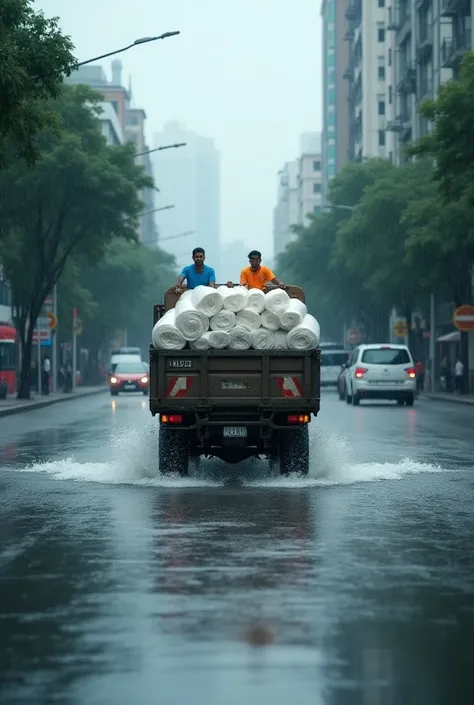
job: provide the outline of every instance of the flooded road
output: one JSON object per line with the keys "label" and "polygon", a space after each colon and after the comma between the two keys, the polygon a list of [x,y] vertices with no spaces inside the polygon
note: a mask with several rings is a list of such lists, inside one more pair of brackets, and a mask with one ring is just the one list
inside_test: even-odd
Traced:
{"label": "flooded road", "polygon": [[323,395],[321,416],[311,427],[312,466],[309,478],[269,476],[265,463],[256,461],[230,468],[217,461],[204,462],[198,474],[185,479],[157,476],[156,427],[141,396],[112,400],[105,395],[0,420],[0,634],[0,704],[152,705],[255,705],[454,705],[474,702],[472,637],[474,625],[473,408],[425,401],[410,409],[378,404],[348,407],[330,392]]}

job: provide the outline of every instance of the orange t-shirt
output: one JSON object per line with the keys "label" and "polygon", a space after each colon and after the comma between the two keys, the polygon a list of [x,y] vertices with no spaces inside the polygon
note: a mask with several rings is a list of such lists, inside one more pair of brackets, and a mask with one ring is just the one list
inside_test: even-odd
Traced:
{"label": "orange t-shirt", "polygon": [[265,284],[272,281],[275,277],[274,273],[269,268],[261,265],[257,272],[252,271],[250,267],[247,267],[242,270],[240,276],[240,284],[248,287],[249,289],[254,288],[264,290]]}

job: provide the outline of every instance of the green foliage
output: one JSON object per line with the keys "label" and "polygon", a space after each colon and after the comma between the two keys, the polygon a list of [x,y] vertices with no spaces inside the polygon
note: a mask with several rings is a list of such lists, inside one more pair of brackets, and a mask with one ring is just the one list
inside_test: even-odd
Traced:
{"label": "green foliage", "polygon": [[2,0],[0,10],[0,168],[20,157],[33,164],[39,157],[38,137],[46,127],[59,128],[58,115],[47,103],[48,98],[59,98],[64,76],[70,74],[76,64],[71,40],[60,33],[57,19],[46,19],[42,12],[34,12],[31,0]]}
{"label": "green foliage", "polygon": [[[32,327],[27,323],[36,321],[44,301],[60,278],[68,261],[95,263],[104,255],[108,244],[118,238],[134,240],[143,206],[139,195],[142,188],[150,188],[154,185],[142,168],[135,164],[133,144],[110,148],[101,133],[96,106],[101,97],[84,86],[64,88],[59,98],[49,103],[49,109],[55,112],[62,129],[57,134],[47,129],[41,136],[42,154],[36,165],[31,169],[21,161],[0,173],[0,240],[4,270],[11,283],[15,317],[23,348],[23,367],[30,362]],[[27,368],[20,376],[20,395],[28,395]]]}

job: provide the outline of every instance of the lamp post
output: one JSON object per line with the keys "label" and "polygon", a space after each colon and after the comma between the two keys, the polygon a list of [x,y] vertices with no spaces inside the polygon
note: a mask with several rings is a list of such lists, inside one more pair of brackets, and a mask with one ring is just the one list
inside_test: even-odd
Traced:
{"label": "lamp post", "polygon": [[180,31],[172,31],[170,32],[166,32],[160,35],[156,36],[144,37],[136,39],[133,43],[127,46],[81,62],[76,63],[77,68],[109,57],[127,51],[136,46],[175,36],[180,34]]}
{"label": "lamp post", "polygon": [[142,156],[156,152],[165,150],[170,149],[179,148],[184,146],[188,143],[175,143],[177,144],[172,144],[168,145],[160,146],[156,148],[137,153],[136,152],[135,157]]}

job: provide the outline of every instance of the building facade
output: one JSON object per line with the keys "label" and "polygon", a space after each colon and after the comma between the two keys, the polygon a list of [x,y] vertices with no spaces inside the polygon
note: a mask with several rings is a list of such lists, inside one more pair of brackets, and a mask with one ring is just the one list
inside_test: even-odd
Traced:
{"label": "building facade", "polygon": [[278,173],[277,178],[277,201],[273,215],[273,253],[275,258],[284,251],[286,247],[294,237],[292,226],[297,225],[300,221],[300,206],[299,175],[299,160],[295,160],[290,162],[286,162]]}
{"label": "building facade", "polygon": [[328,189],[330,181],[343,167],[347,163],[349,156],[349,124],[348,101],[348,84],[344,76],[346,70],[348,66],[349,56],[348,44],[346,40],[346,34],[348,27],[348,21],[345,15],[350,0],[323,0],[321,8],[323,43],[323,54],[322,58],[323,72],[323,126],[321,152],[322,170],[322,194],[323,202],[327,201]]}
{"label": "building facade", "polygon": [[[190,262],[192,249],[197,246],[203,247],[206,251],[208,263],[218,271],[221,259],[220,224],[220,154],[212,139],[187,130],[183,125],[177,122],[169,122],[164,126],[162,131],[154,134],[154,148],[171,144],[186,143],[186,147],[155,152],[152,158],[157,186],[160,190],[160,203],[174,207],[159,213],[159,240],[163,239],[162,248],[173,253],[188,249]],[[183,233],[192,233],[182,238]]]}
{"label": "building facade", "polygon": [[322,174],[321,133],[306,133],[300,137],[300,156],[298,162],[298,177],[297,181],[298,191],[298,223],[307,226],[310,222],[310,217],[321,211],[322,203]]}
{"label": "building facade", "polygon": [[398,165],[405,160],[404,148],[411,141],[429,133],[429,123],[417,113],[419,104],[423,99],[434,97],[440,85],[457,74],[463,55],[474,47],[472,18],[474,13],[474,0],[388,0],[386,12],[388,59],[391,63],[387,95],[388,110],[386,123],[388,156]]}
{"label": "building facade", "polygon": [[[131,87],[127,89],[123,86],[122,73],[122,63],[116,59],[111,64],[112,81],[108,81],[106,74],[101,66],[89,65],[81,67],[67,79],[68,83],[75,84],[85,84],[95,89],[103,95],[104,100],[100,105],[102,111],[99,117],[102,133],[106,139],[108,144],[114,146],[128,142],[132,142],[135,146],[137,154],[136,162],[144,167],[147,175],[153,177],[152,164],[146,143],[145,132],[146,113],[143,109],[132,107],[132,94]],[[142,243],[156,246],[158,237],[155,216],[155,190],[146,188],[141,194],[143,205],[143,214],[140,220],[138,236]]]}

